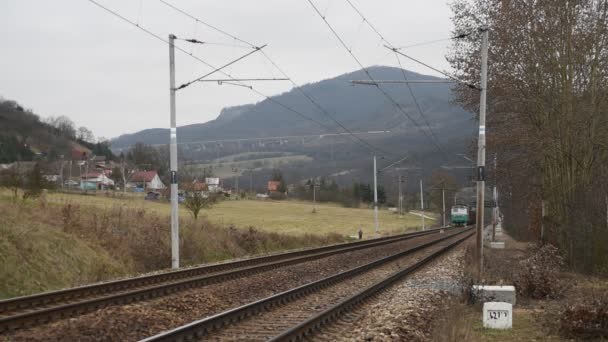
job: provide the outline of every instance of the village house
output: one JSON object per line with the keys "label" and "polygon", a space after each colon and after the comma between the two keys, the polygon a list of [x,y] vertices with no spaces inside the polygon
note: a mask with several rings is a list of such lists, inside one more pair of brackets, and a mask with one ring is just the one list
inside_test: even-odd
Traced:
{"label": "village house", "polygon": [[268,189],[267,187],[268,192],[272,193],[273,192],[278,192],[281,182],[279,181],[268,181]]}
{"label": "village house", "polygon": [[165,186],[158,175],[156,171],[136,171],[131,174],[127,183],[127,188],[130,188],[146,190],[152,190],[156,191],[160,190],[165,189]]}
{"label": "village house", "polygon": [[206,177],[205,179],[205,183],[208,189],[208,191],[213,192],[218,192],[222,191],[221,187],[220,186],[220,179],[216,177]]}
{"label": "village house", "polygon": [[114,181],[108,177],[110,173],[104,172],[90,172],[81,175],[81,186],[80,184],[81,189],[90,190],[104,190],[114,186]]}

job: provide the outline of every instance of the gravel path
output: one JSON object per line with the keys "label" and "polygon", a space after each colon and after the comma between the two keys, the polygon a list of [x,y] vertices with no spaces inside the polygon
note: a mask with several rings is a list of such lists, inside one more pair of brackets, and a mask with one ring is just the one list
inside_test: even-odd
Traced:
{"label": "gravel path", "polygon": [[15,341],[135,341],[152,335],[271,295],[372,261],[394,253],[399,250],[438,238],[438,234],[430,235],[368,249],[342,254],[244,277],[239,279],[206,286],[147,301],[121,306],[110,307],[76,317],[0,336],[0,340]]}
{"label": "gravel path", "polygon": [[444,256],[439,258],[404,280],[370,299],[355,310],[344,316],[333,324],[324,328],[316,334],[310,337],[310,341],[429,341],[433,319],[450,300],[449,293],[457,294],[460,288],[458,284],[464,265],[464,258],[465,242]]}

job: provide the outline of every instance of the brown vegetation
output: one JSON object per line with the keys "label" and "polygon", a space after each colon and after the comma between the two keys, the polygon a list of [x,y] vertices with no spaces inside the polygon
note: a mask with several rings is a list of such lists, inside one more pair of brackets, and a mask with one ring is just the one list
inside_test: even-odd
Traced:
{"label": "brown vegetation", "polygon": [[[608,0],[547,1],[458,0],[453,3],[455,32],[472,34],[455,42],[449,60],[462,80],[477,85],[480,74],[480,26],[488,26],[490,39],[488,93],[488,154],[498,153],[498,184],[501,195],[501,208],[505,217],[505,225],[516,238],[540,239],[540,225],[544,223],[544,238],[564,251],[571,266],[578,270],[589,272],[608,272],[608,223],[607,219],[608,167]],[[478,110],[479,92],[466,87],[458,87],[458,101],[473,112]],[[546,219],[540,220],[542,199],[547,205]]]}
{"label": "brown vegetation", "polygon": [[563,258],[556,247],[546,244],[546,245],[534,247],[531,256],[521,262],[514,280],[518,293],[526,297],[536,299],[557,298],[561,296],[565,288],[561,278],[561,272],[564,265]]}
{"label": "brown vegetation", "polygon": [[608,293],[603,293],[594,298],[587,298],[583,299],[577,298],[576,302],[570,302],[565,304],[559,314],[558,322],[560,333],[568,338],[591,339],[608,338]]}
{"label": "brown vegetation", "polygon": [[[9,285],[19,287],[7,289],[0,285],[0,294],[24,293],[74,285],[116,277],[164,269],[170,267],[170,221],[168,216],[141,209],[125,207],[119,205],[102,208],[80,205],[72,200],[61,203],[46,203],[40,199],[12,203],[6,198],[0,198],[0,227],[3,233],[0,237],[0,260],[10,260],[12,272],[28,269],[23,276],[44,273],[38,278],[46,279],[48,274],[56,271],[41,264],[60,264],[65,257],[76,260],[83,257],[79,254],[86,245],[88,256],[94,251],[104,258],[111,257],[112,264],[102,263],[93,271],[90,264],[82,269],[65,270],[90,274],[85,277],[68,277],[50,284],[44,284],[42,279],[35,287],[24,286],[29,280],[24,278],[21,283]],[[180,253],[183,266],[191,265],[283,250],[342,242],[344,238],[338,234],[293,236],[259,231],[253,228],[243,229],[235,228],[225,229],[200,219],[182,218],[180,222]],[[53,239],[74,241],[75,247],[68,252],[57,248],[61,242],[43,250],[33,245],[46,242],[51,235]],[[29,260],[25,264],[16,260]],[[7,255],[7,253],[17,253],[20,255]],[[24,249],[23,244],[32,246]]]}

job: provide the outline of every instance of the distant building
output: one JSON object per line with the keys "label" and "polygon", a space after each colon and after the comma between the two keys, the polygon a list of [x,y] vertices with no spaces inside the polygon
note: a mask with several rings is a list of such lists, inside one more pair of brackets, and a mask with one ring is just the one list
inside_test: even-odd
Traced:
{"label": "distant building", "polygon": [[92,172],[81,175],[81,189],[94,189],[103,190],[108,188],[114,186],[114,181],[107,176],[105,172]]}
{"label": "distant building", "polygon": [[127,183],[127,188],[144,188],[147,190],[161,190],[165,188],[165,186],[158,175],[156,171],[138,171],[131,174]]}
{"label": "distant building", "polygon": [[204,193],[208,191],[208,187],[206,183],[196,180],[191,183],[180,184],[180,188],[181,190],[198,192]]}
{"label": "distant building", "polygon": [[268,181],[268,191],[271,192],[278,192],[280,187],[281,182],[279,181]]}
{"label": "distant building", "polygon": [[205,184],[207,185],[208,191],[213,192],[218,192],[222,191],[222,190],[220,186],[220,179],[216,177],[206,177],[205,180]]}

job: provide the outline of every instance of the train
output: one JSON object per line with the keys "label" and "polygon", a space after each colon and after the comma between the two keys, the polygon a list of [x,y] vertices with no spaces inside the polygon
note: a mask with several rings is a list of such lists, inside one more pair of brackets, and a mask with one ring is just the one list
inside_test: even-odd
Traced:
{"label": "train", "polygon": [[476,212],[475,208],[470,206],[464,205],[454,205],[451,209],[451,226],[462,226],[474,224],[476,219]]}

